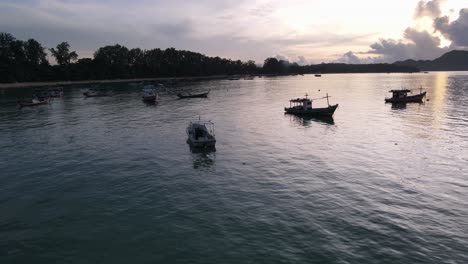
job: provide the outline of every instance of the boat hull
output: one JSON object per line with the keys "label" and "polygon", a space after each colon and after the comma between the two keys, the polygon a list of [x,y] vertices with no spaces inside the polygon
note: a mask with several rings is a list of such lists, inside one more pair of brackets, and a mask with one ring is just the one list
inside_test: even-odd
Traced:
{"label": "boat hull", "polygon": [[189,138],[187,141],[188,144],[193,148],[211,148],[215,147],[216,141],[215,139],[207,140],[196,140]]}
{"label": "boat hull", "polygon": [[29,107],[41,105],[44,105],[48,103],[48,100],[44,100],[44,101],[35,102],[27,101],[18,101],[18,103],[20,106],[21,107]]}
{"label": "boat hull", "polygon": [[191,95],[187,95],[177,94],[177,95],[179,98],[180,99],[198,98],[206,98],[208,97],[208,93],[204,93],[202,94]]}
{"label": "boat hull", "polygon": [[423,99],[426,95],[426,92],[424,92],[418,95],[408,96],[404,98],[385,98],[385,102],[390,103],[408,103],[412,102],[421,103]]}
{"label": "boat hull", "polygon": [[147,97],[142,97],[142,101],[144,102],[151,103],[155,103],[157,98],[156,96],[145,96]]}
{"label": "boat hull", "polygon": [[289,114],[301,115],[314,116],[325,116],[329,117],[333,116],[333,115],[336,110],[338,106],[338,104],[334,105],[332,105],[328,107],[324,108],[315,108],[307,110],[295,108],[285,108],[285,112]]}
{"label": "boat hull", "polygon": [[85,92],[85,93],[82,94],[86,97],[108,97],[112,95],[108,94],[93,94]]}

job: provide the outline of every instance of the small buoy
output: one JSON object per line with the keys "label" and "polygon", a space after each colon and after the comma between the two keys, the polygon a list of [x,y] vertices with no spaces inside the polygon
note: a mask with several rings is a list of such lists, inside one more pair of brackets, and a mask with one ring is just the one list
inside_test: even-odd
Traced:
{"label": "small buoy", "polygon": [[242,165],[246,165],[245,161],[244,163],[243,161]]}
{"label": "small buoy", "polygon": [[318,91],[320,92],[320,88]]}
{"label": "small buoy", "polygon": [[395,145],[398,145],[398,143],[395,143]]}

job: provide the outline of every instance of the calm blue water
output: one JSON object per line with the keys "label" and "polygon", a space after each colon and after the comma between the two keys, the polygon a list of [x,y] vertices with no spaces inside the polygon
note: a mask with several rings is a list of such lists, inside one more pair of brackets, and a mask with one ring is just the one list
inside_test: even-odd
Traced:
{"label": "calm blue water", "polygon": [[[64,99],[55,99],[50,105],[19,109],[15,103],[16,98],[32,94],[32,89],[0,90],[0,263],[360,263],[468,263],[468,72],[444,73],[424,74],[361,74],[259,78],[254,80],[190,82],[166,85],[168,91],[161,91],[161,102],[156,107],[141,103],[138,88],[122,85],[110,87],[117,94],[111,98],[82,98],[80,87],[66,88]],[[284,115],[283,110],[290,98],[302,97],[306,91],[313,98],[331,94],[331,102],[340,104],[333,121],[305,119]],[[218,151],[209,153],[192,153],[186,143],[185,127],[189,121],[199,117],[214,121]],[[429,102],[396,107],[382,102],[390,88],[418,88],[421,84],[427,89]],[[180,91],[200,91],[210,89],[210,99],[176,100],[174,94]],[[323,106],[327,102],[317,101],[316,106]]]}

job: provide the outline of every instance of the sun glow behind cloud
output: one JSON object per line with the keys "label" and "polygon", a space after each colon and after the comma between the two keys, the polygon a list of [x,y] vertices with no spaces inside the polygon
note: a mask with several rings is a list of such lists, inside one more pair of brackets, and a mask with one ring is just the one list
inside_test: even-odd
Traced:
{"label": "sun glow behind cloud", "polygon": [[[51,47],[62,41],[67,41],[82,54],[90,54],[100,46],[119,43],[129,47],[154,48],[163,48],[172,47],[200,52],[213,56],[219,56],[245,60],[253,59],[260,63],[268,56],[281,55],[296,61],[300,55],[306,58],[301,60],[316,63],[336,60],[336,55],[349,51],[368,51],[370,45],[380,39],[401,39],[404,31],[409,27],[427,31],[434,35],[441,37],[441,33],[434,33],[431,19],[414,20],[415,7],[418,1],[399,0],[389,1],[292,0],[288,1],[270,0],[204,0],[194,1],[174,0],[170,1],[156,0],[137,0],[133,1],[113,0],[85,0],[81,1],[65,0],[35,0],[21,1],[5,0],[0,3],[0,22],[2,29],[11,33],[21,39],[35,38]],[[457,19],[459,10],[466,5],[466,0],[445,0],[441,9],[442,13],[450,16],[451,20]],[[449,41],[442,39],[440,46],[450,45]],[[375,54],[357,55],[362,56],[376,56]]]}

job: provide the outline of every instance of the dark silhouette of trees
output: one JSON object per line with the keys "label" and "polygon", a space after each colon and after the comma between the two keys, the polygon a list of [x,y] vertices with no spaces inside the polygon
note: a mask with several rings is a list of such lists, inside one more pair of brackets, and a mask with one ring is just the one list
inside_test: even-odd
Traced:
{"label": "dark silhouette of trees", "polygon": [[0,33],[0,82],[51,81],[78,80],[90,80],[130,78],[182,77],[199,76],[261,74],[272,74],[276,75],[285,74],[322,73],[373,72],[414,72],[419,70],[413,67],[388,64],[351,65],[347,64],[324,64],[300,66],[296,63],[292,63],[274,58],[267,58],[264,62],[263,67],[258,67],[252,59],[246,62],[216,57],[209,57],[199,53],[183,50],[177,50],[173,48],[143,50],[139,48],[130,49],[118,44],[102,47],[96,50],[93,58],[83,58],[78,60],[78,54],[74,51],[70,51],[70,46],[67,42],[63,42],[50,49],[51,55],[57,61],[57,65],[49,65],[46,50],[40,43],[33,39],[25,41],[17,40],[9,33]]}
{"label": "dark silhouette of trees", "polygon": [[70,52],[69,47],[70,49],[70,45],[66,42],[62,42],[56,46],[56,49],[52,48],[51,47],[50,51],[52,55],[55,59],[58,65],[67,65],[71,63],[69,62],[76,61],[78,57],[78,54],[74,51]]}
{"label": "dark silhouette of trees", "polygon": [[5,33],[0,33],[0,82],[29,81],[34,81],[41,80],[45,74],[49,65],[45,48],[40,43],[33,39],[30,39],[26,41],[16,40],[11,34]]}
{"label": "dark silhouette of trees", "polygon": [[35,66],[42,65],[48,65],[47,56],[45,49],[40,43],[33,39],[29,39],[28,41],[24,42],[24,50],[26,59],[28,64]]}

